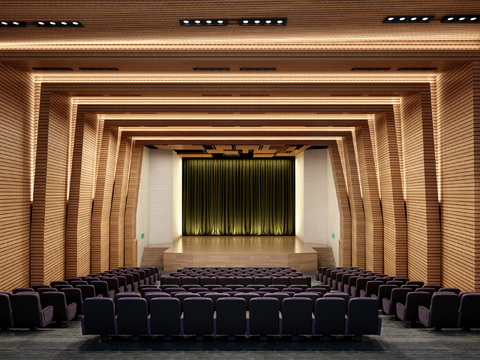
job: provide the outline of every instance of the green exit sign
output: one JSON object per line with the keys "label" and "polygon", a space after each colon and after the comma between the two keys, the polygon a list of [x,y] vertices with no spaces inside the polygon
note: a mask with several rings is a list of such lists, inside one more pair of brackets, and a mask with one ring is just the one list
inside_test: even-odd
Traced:
{"label": "green exit sign", "polygon": [[[331,235],[334,240],[335,238],[335,234],[333,232]],[[143,234],[142,233],[142,235],[143,235]]]}
{"label": "green exit sign", "polygon": [[[142,239],[146,236],[145,235],[143,232],[141,235],[141,239]],[[333,234],[332,233],[332,235],[333,235]]]}

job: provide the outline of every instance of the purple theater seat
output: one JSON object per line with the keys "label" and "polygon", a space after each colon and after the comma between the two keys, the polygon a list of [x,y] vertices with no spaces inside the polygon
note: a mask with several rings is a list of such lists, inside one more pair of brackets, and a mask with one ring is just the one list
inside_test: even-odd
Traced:
{"label": "purple theater seat", "polygon": [[460,305],[457,324],[457,327],[461,327],[465,330],[469,330],[471,328],[480,328],[480,293],[476,292],[469,292],[467,293],[462,293],[460,296]]}
{"label": "purple theater seat", "polygon": [[217,300],[216,307],[216,334],[221,335],[228,335],[230,340],[234,339],[234,335],[245,335],[246,331],[246,299],[229,297],[230,298],[222,298]]}
{"label": "purple theater seat", "polygon": [[307,298],[311,300],[312,310],[312,314],[314,311],[315,307],[315,303],[317,299],[323,296],[323,294],[321,294],[314,292],[300,292],[302,293],[298,293],[294,294],[293,298],[297,298],[299,297],[303,298]]}
{"label": "purple theater seat", "polygon": [[399,319],[404,322],[410,321],[413,326],[418,320],[418,307],[420,306],[429,307],[431,299],[431,294],[424,292],[416,292],[414,291],[407,294],[405,304],[397,301],[396,308],[396,314]]}
{"label": "purple theater seat", "polygon": [[224,298],[229,298],[230,296],[229,294],[225,293],[210,292],[206,294],[203,297],[211,299],[213,301],[214,311],[216,310],[216,304],[219,299]]}
{"label": "purple theater seat", "polygon": [[49,285],[33,285],[32,288],[34,291],[38,291],[38,289],[47,288],[51,288],[49,289],[53,288]]}
{"label": "purple theater seat", "polygon": [[410,288],[394,288],[396,289],[392,289],[391,295],[389,299],[387,298],[383,298],[382,301],[382,306],[383,312],[387,315],[395,315],[396,313],[396,304],[399,302],[403,304],[406,302],[406,297],[408,293],[412,291]]}
{"label": "purple theater seat", "polygon": [[290,280],[290,286],[302,285],[306,285],[305,289],[309,287],[311,287],[311,277],[299,276],[297,277],[292,277]]}
{"label": "purple theater seat", "polygon": [[383,299],[390,299],[392,290],[398,287],[399,286],[395,285],[383,284],[384,285],[380,285],[378,289],[377,294],[372,294],[371,297],[377,299],[379,302],[379,309],[381,309],[383,304]]}
{"label": "purple theater seat", "polygon": [[22,293],[27,292],[34,292],[34,289],[32,288],[16,288],[12,290],[12,293],[15,294],[22,292]]}
{"label": "purple theater seat", "polygon": [[248,311],[249,310],[249,306],[252,299],[258,298],[261,296],[257,293],[252,292],[250,293],[238,293],[233,296],[236,297],[244,299],[246,301],[246,305]]}
{"label": "purple theater seat", "polygon": [[104,296],[101,294],[97,294],[93,285],[89,284],[90,285],[78,285],[77,288],[81,290],[82,296],[83,301],[84,301],[89,298],[102,297]]}
{"label": "purple theater seat", "polygon": [[180,303],[179,299],[173,298],[156,298],[151,300],[149,305],[150,309],[150,320],[151,334],[155,334],[164,335],[166,340],[170,340],[172,335],[178,334],[182,334],[180,316],[181,316]]}
{"label": "purple theater seat", "polygon": [[76,303],[77,307],[77,315],[83,315],[83,306],[82,293],[80,289],[76,288],[67,288],[62,290],[62,291],[65,295],[67,303],[68,304],[72,303]]}
{"label": "purple theater seat", "polygon": [[452,292],[458,295],[460,294],[460,289],[456,288],[441,288],[437,291],[440,292]]}
{"label": "purple theater seat", "polygon": [[[217,284],[217,278],[215,277],[200,277],[198,280],[198,282],[199,286],[203,287],[208,284],[214,284],[218,286],[223,286],[225,285]],[[233,281],[235,280],[233,279],[232,279]]]}
{"label": "purple theater seat", "polygon": [[93,282],[89,283],[95,287],[95,292],[104,296],[102,297],[114,299],[115,292],[111,289],[109,289],[108,284],[106,281],[102,280],[97,280],[99,281],[91,281]]}
{"label": "purple theater seat", "polygon": [[57,285],[68,285],[70,284],[66,281],[52,281],[51,283],[50,281],[50,286],[53,287],[55,287]]}
{"label": "purple theater seat", "polygon": [[181,308],[182,312],[183,310],[183,305],[186,299],[191,298],[200,298],[201,296],[201,295],[197,293],[185,292],[182,292],[178,293],[171,296],[179,299]]}
{"label": "purple theater seat", "polygon": [[442,287],[441,285],[431,284],[426,284],[421,287],[423,288],[432,288],[436,290],[437,291],[439,291]]}
{"label": "purple theater seat", "polygon": [[55,288],[39,288],[36,292],[40,294],[40,295],[46,292],[56,292],[60,291]]}
{"label": "purple theater seat", "polygon": [[360,297],[372,297],[372,295],[376,295],[378,294],[378,290],[381,285],[384,285],[384,282],[378,280],[374,280],[372,281],[368,281],[366,284],[365,290],[360,290]]}
{"label": "purple theater seat", "polygon": [[457,327],[458,317],[459,313],[458,313],[460,302],[459,296],[453,293],[444,293],[438,292],[432,295],[431,300],[430,307],[420,306],[418,308],[418,315],[420,323],[427,327],[432,327],[439,331],[442,328],[446,328]]}
{"label": "purple theater seat", "polygon": [[214,309],[213,300],[208,298],[186,298],[183,303],[183,320],[184,334],[188,335],[189,334],[197,335],[197,339],[207,334],[213,334],[213,315]]}
{"label": "purple theater seat", "polygon": [[123,293],[119,293],[114,296],[114,299],[115,305],[119,299],[124,298],[130,298],[135,297],[140,298],[141,296],[142,295],[138,292],[121,292]]}
{"label": "purple theater seat", "polygon": [[237,277],[236,280],[236,284],[239,284],[244,286],[245,287],[254,283],[254,281],[253,277]]}
{"label": "purple theater seat", "polygon": [[64,322],[68,322],[75,318],[77,311],[77,305],[75,302],[67,304],[65,293],[61,292],[46,292],[41,295],[41,299],[42,307],[52,306],[54,310],[53,316],[52,320],[56,321],[60,326]]}
{"label": "purple theater seat", "polygon": [[263,276],[256,276],[258,277],[254,277],[254,284],[255,284],[263,285],[263,287],[267,287],[272,284],[272,279],[271,277]]}
{"label": "purple theater seat", "polygon": [[420,287],[424,286],[424,282],[422,281],[408,281],[407,280],[406,285],[418,285]]}
{"label": "purple theater seat", "polygon": [[344,299],[332,297],[330,298],[320,298],[315,301],[315,334],[322,335],[324,336],[324,340],[328,340],[330,335],[343,335],[345,332],[345,328],[346,318],[345,309],[348,304]]}
{"label": "purple theater seat", "polygon": [[31,293],[22,293],[14,294],[11,298],[11,303],[15,327],[34,329],[38,327],[45,327],[52,322],[54,311],[53,307],[49,306],[42,309],[41,305],[40,296],[38,293],[33,292]]}
{"label": "purple theater seat", "polygon": [[346,325],[346,334],[354,335],[356,341],[362,339],[363,335],[367,334],[380,335],[381,331],[381,319],[378,315],[378,300],[373,298],[353,298],[349,301]]}
{"label": "purple theater seat", "polygon": [[312,317],[314,308],[312,299],[308,297],[295,297],[291,298],[287,298],[283,300],[282,309],[282,334],[287,334],[292,335],[292,340],[297,340],[297,336],[302,334],[304,335],[308,335],[312,334]]}
{"label": "purple theater seat", "polygon": [[171,284],[180,286],[181,282],[180,278],[171,276],[161,277],[161,284],[164,285],[171,285]]}
{"label": "purple theater seat", "polygon": [[117,325],[115,317],[115,306],[112,298],[89,298],[84,301],[84,317],[82,320],[82,335],[101,335],[101,342],[107,342],[110,335],[113,335],[117,333]]}
{"label": "purple theater seat", "polygon": [[132,335],[134,341],[138,341],[140,336],[149,334],[147,302],[145,299],[136,297],[127,297],[125,298],[121,298],[116,302],[118,334],[123,335]]}
{"label": "purple theater seat", "polygon": [[0,329],[7,329],[13,327],[14,327],[12,309],[10,301],[10,297],[8,294],[4,293],[0,293]]}
{"label": "purple theater seat", "polygon": [[252,298],[249,305],[249,334],[260,335],[262,340],[265,340],[267,335],[272,335],[279,334],[279,315],[280,305],[278,299],[267,297],[259,298]]}

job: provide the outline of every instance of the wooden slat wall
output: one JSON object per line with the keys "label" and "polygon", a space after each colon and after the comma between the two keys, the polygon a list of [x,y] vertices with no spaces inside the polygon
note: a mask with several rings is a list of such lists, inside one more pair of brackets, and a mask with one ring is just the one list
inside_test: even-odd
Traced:
{"label": "wooden slat wall", "polygon": [[437,82],[432,82],[430,85],[430,90],[432,109],[432,119],[434,139],[435,154],[436,172],[437,190],[438,200],[440,204],[441,198],[441,156],[440,147],[441,147],[439,135],[438,113],[437,110],[438,103],[437,94]]}
{"label": "wooden slat wall", "polygon": [[383,272],[383,225],[377,181],[370,135],[368,127],[361,128],[360,126],[355,128],[355,138],[357,146],[358,162],[359,163],[365,218],[365,268],[372,271],[379,272]]}
{"label": "wooden slat wall", "polygon": [[349,199],[351,215],[351,221],[352,255],[352,266],[364,268],[365,266],[365,220],[363,207],[363,203],[361,195],[359,174],[358,174],[353,141],[353,135],[348,135],[343,138],[343,145],[346,169],[348,187],[349,189]]}
{"label": "wooden slat wall", "polygon": [[337,143],[336,142],[329,147],[329,151],[336,191],[340,215],[340,227],[341,235],[339,241],[339,266],[351,266],[351,219],[350,208],[345,179]]}
{"label": "wooden slat wall", "polygon": [[346,170],[345,159],[344,153],[343,142],[342,140],[337,140],[337,147],[341,164],[342,171],[343,171],[344,180],[347,192],[347,196],[349,194],[349,190],[348,185]]}
{"label": "wooden slat wall", "polygon": [[136,236],[136,219],[138,200],[138,194],[140,182],[140,178],[143,156],[144,145],[135,145],[132,150],[132,154],[129,179],[127,196],[126,200],[125,217],[125,266],[137,266],[138,259],[137,258],[136,243],[137,245]]}
{"label": "wooden slat wall", "polygon": [[67,185],[69,124],[71,119],[71,101],[67,96],[42,91],[40,104],[35,179],[34,194],[32,210],[31,237],[31,284],[47,284],[51,281],[65,279],[65,228]]}
{"label": "wooden slat wall", "polygon": [[442,177],[441,213],[442,235],[442,273],[443,285],[448,287],[452,286],[457,287],[464,291],[480,291],[479,224],[478,218],[480,203],[479,199],[480,181],[479,175],[480,143],[480,117],[478,100],[480,96],[480,68],[478,62],[474,62],[444,73],[438,76],[437,85],[437,107],[441,145]]}
{"label": "wooden slat wall", "polygon": [[397,276],[407,276],[407,236],[406,221],[402,188],[394,117],[393,113],[380,113],[375,115],[375,132],[376,136],[378,165],[380,174],[383,222],[384,226],[384,272],[390,275]]}
{"label": "wooden slat wall", "polygon": [[120,146],[118,153],[113,196],[112,201],[110,224],[110,268],[115,268],[120,266],[124,266],[125,226],[125,215],[126,199],[128,184],[128,179],[130,168],[130,164],[132,148],[132,139],[122,135],[121,137]]}
{"label": "wooden slat wall", "polygon": [[0,155],[0,216],[0,291],[9,291],[16,287],[28,286],[30,281],[30,233],[32,166],[33,158],[32,154],[34,131],[34,123],[33,119],[35,106],[34,81],[31,75],[0,63]]}
{"label": "wooden slat wall", "polygon": [[118,128],[105,127],[103,130],[102,142],[100,152],[99,162],[92,215],[91,256],[91,273],[104,271],[109,269],[110,247],[109,243],[110,225],[110,212],[112,201],[112,197],[115,174],[115,167],[117,146]]}
{"label": "wooden slat wall", "polygon": [[97,115],[93,113],[80,113],[77,117],[76,123],[72,165],[72,172],[70,186],[70,194],[68,206],[67,221],[66,251],[67,263],[67,277],[84,276],[90,274],[91,230],[92,204],[92,192],[94,177],[96,155],[95,151],[96,147],[97,127]]}
{"label": "wooden slat wall", "polygon": [[[401,182],[402,186],[402,195],[405,200],[405,194],[406,192],[405,187],[404,160],[404,144],[403,140],[404,136],[402,125],[401,107],[400,104],[395,104],[393,107],[395,123],[396,139],[400,169]],[[405,151],[409,151],[408,147]]]}
{"label": "wooden slat wall", "polygon": [[429,92],[422,92],[403,97],[401,105],[401,114],[404,146],[406,150],[404,154],[404,172],[406,188],[406,202],[408,229],[408,275],[410,279],[420,280],[430,284],[441,284],[441,240],[439,210],[436,179],[435,158],[431,104],[431,97]]}

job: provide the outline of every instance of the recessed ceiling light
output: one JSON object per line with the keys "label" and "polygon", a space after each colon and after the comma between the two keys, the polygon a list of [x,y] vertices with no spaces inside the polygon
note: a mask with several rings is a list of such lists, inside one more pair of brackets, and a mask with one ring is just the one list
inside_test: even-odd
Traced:
{"label": "recessed ceiling light", "polygon": [[404,15],[402,16],[387,16],[383,21],[383,23],[427,23],[434,19],[434,15],[418,15],[408,16]]}
{"label": "recessed ceiling light", "polygon": [[179,22],[181,26],[226,26],[228,22],[224,19],[180,19]]}
{"label": "recessed ceiling light", "polygon": [[34,24],[39,27],[83,27],[83,26],[80,22],[76,21],[38,21],[34,22]]}
{"label": "recessed ceiling light", "polygon": [[244,26],[282,26],[286,25],[287,19],[288,18],[251,18],[249,19],[239,19],[238,21],[239,25]]}
{"label": "recessed ceiling light", "polygon": [[441,20],[442,23],[476,23],[480,22],[480,15],[450,15],[444,16]]}
{"label": "recessed ceiling light", "polygon": [[26,22],[20,21],[0,21],[1,28],[2,27],[26,27]]}

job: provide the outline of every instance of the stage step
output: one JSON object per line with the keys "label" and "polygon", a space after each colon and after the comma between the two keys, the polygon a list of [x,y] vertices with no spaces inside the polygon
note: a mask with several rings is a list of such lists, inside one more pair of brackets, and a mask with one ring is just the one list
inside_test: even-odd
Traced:
{"label": "stage step", "polygon": [[172,246],[172,244],[155,244],[153,245],[149,245],[144,248],[143,256],[142,257],[141,266],[152,266],[163,267],[163,261],[164,253],[168,248]]}
{"label": "stage step", "polygon": [[318,266],[336,266],[335,258],[334,257],[333,250],[330,245],[318,244],[309,244],[317,253]]}

